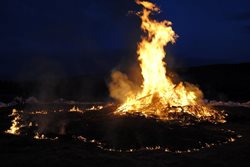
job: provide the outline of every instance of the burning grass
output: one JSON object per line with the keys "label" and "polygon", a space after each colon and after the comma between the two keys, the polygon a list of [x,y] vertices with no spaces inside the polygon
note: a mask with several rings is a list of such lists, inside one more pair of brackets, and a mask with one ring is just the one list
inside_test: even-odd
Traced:
{"label": "burning grass", "polygon": [[[67,139],[67,140],[78,141],[96,146],[98,148],[107,151],[124,152],[147,151],[157,151],[181,153],[192,152],[228,143],[233,142],[239,137],[236,132],[228,130],[220,126],[212,124],[209,121],[205,122],[198,122],[191,117],[180,115],[180,119],[186,118],[190,124],[184,123],[185,121],[178,122],[169,120],[165,121],[156,117],[145,117],[144,115],[136,114],[117,115],[113,113],[117,108],[119,106],[109,104],[84,105],[52,104],[40,105],[42,104],[30,104],[23,107],[18,107],[19,110],[12,109],[15,114],[10,117],[17,121],[10,127],[15,127],[16,131],[7,131],[8,133],[23,136],[28,136],[37,140],[50,140],[55,142]],[[88,110],[94,108],[99,110]],[[74,107],[74,112],[71,111]]]}

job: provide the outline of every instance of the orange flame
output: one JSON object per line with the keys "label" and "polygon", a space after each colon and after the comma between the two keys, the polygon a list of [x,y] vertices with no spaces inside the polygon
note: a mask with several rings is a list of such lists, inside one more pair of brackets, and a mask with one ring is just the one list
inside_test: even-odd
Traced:
{"label": "orange flame", "polygon": [[13,109],[12,112],[12,114],[8,116],[14,117],[13,121],[12,119],[12,124],[10,128],[6,131],[4,132],[6,133],[15,135],[19,135],[20,133],[20,127],[21,129],[20,122],[21,118],[20,115],[16,109]]}

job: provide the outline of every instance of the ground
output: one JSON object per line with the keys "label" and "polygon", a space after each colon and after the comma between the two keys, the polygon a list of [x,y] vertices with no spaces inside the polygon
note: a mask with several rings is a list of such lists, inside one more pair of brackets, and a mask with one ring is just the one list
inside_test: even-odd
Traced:
{"label": "ground", "polygon": [[[141,166],[220,166],[249,166],[250,150],[250,108],[244,107],[220,106],[216,109],[224,109],[228,114],[227,123],[220,125],[210,125],[208,126],[219,128],[234,130],[242,138],[237,138],[235,142],[231,142],[227,144],[217,145],[211,148],[206,148],[196,152],[178,154],[178,153],[159,151],[139,151],[130,153],[126,152],[121,152],[123,153],[105,151],[98,148],[94,144],[88,143],[73,139],[72,136],[62,135],[60,140],[56,140],[52,141],[48,140],[34,140],[30,135],[16,136],[3,133],[10,124],[10,118],[8,118],[8,114],[10,114],[12,107],[1,109],[0,116],[1,121],[0,126],[1,133],[0,136],[0,158],[1,166],[53,166],[57,165],[64,166]],[[204,137],[214,139],[215,134],[209,131]],[[176,133],[174,138],[184,137],[180,133]],[[191,132],[195,139],[195,133],[202,133],[197,130],[194,134],[192,130],[186,130]],[[97,120],[102,121],[101,117],[97,115]],[[184,139],[182,140],[188,144],[190,144],[190,142]],[[142,133],[143,132],[148,130],[143,127]],[[140,126],[143,126],[144,121],[142,121]],[[200,131],[204,131],[204,129],[200,127]],[[90,134],[86,132],[87,135],[96,135],[94,134]],[[133,118],[131,118],[132,122],[131,124],[133,124]],[[127,128],[132,125],[126,125]],[[93,129],[94,129],[94,126],[89,126]],[[89,117],[94,116],[90,114]],[[130,132],[133,129],[129,129]],[[198,126],[202,127],[203,125]]]}

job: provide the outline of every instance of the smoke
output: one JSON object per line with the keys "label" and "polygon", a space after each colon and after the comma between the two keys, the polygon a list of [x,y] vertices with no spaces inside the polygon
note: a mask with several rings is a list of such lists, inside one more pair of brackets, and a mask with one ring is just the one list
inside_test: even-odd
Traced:
{"label": "smoke", "polygon": [[115,99],[119,101],[120,102],[125,102],[128,96],[129,97],[133,97],[135,92],[137,92],[141,89],[138,88],[140,87],[136,85],[131,81],[130,81],[127,75],[122,73],[119,71],[113,71],[111,75],[112,80],[109,84],[110,96]]}

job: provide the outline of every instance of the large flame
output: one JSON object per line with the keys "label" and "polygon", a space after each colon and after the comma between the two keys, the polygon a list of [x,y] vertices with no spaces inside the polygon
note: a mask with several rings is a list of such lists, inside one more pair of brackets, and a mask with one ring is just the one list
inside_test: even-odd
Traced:
{"label": "large flame", "polygon": [[172,114],[180,113],[184,113],[199,119],[218,122],[216,121],[224,122],[224,117],[223,113],[215,111],[203,103],[202,97],[202,93],[199,88],[191,84],[182,82],[178,84],[174,83],[171,78],[166,72],[166,64],[164,61],[166,54],[164,47],[169,43],[175,43],[176,38],[177,36],[171,27],[172,23],[166,20],[159,22],[149,17],[152,12],[158,12],[161,10],[154,4],[147,1],[136,0],[136,4],[144,6],[143,11],[139,13],[142,22],[141,29],[147,34],[142,39],[138,46],[137,52],[144,84],[141,85],[139,91],[137,86],[129,80],[127,76],[117,71],[112,73],[112,81],[110,84],[110,88],[111,96],[123,102],[123,104],[117,109],[116,113],[120,114],[133,113],[139,113],[148,116],[156,116],[162,119],[169,120],[176,118]]}

